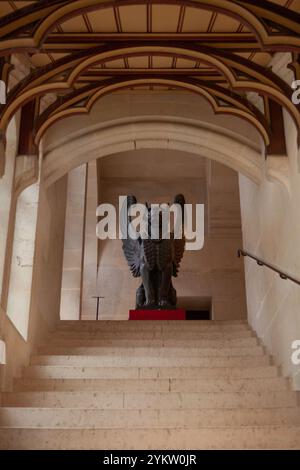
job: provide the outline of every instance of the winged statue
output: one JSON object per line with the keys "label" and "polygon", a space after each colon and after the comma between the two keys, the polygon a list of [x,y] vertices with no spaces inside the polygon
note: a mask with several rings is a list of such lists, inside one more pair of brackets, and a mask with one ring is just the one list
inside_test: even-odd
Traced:
{"label": "winged statue", "polygon": [[162,213],[155,220],[159,220],[157,230],[151,230],[153,227],[153,209],[146,204],[147,211],[145,225],[147,229],[147,236],[143,236],[142,232],[136,232],[132,227],[132,218],[130,215],[130,207],[137,204],[136,196],[127,196],[126,203],[127,231],[130,226],[131,234],[122,240],[124,254],[133,277],[141,277],[142,282],[136,293],[136,309],[172,309],[176,308],[177,300],[177,294],[172,282],[172,276],[177,277],[181,261],[185,250],[184,225],[184,211],[185,199],[183,195],[179,194],[174,198],[174,204],[179,206],[181,215],[180,221],[181,225],[180,230],[181,235],[180,238],[174,235],[174,230],[165,237],[162,228]]}

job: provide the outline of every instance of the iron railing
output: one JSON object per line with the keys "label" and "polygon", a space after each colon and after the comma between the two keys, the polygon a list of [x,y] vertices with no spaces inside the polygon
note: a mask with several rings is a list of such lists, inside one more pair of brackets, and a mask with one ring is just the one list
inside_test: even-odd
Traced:
{"label": "iron railing", "polygon": [[280,277],[280,278],[285,280],[289,280],[299,285],[300,285],[300,280],[297,279],[293,277],[285,272],[281,271],[280,269],[264,260],[257,257],[245,250],[239,249],[238,248],[238,253],[237,251],[238,257],[244,256],[242,257],[248,257],[256,261],[259,266],[265,266],[277,273]]}

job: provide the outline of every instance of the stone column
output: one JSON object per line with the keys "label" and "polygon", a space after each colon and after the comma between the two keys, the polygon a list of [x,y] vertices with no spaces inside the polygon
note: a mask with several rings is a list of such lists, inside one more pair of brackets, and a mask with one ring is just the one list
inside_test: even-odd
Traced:
{"label": "stone column", "polygon": [[1,202],[0,207],[0,218],[1,222],[0,227],[0,291],[1,293],[4,270],[6,248],[8,229],[11,200],[13,185],[15,166],[15,159],[17,151],[18,138],[17,136],[18,128],[16,118],[14,118],[9,125],[7,132],[7,139],[5,164],[5,172],[2,178],[0,178],[0,198]]}
{"label": "stone column", "polygon": [[36,228],[37,214],[39,191],[39,184],[35,183],[24,190],[20,195],[17,203],[16,214],[10,270],[10,275],[7,302],[7,313],[17,329],[24,339],[27,339],[31,292]]}
{"label": "stone column", "polygon": [[92,298],[96,294],[97,274],[97,252],[98,240],[96,236],[96,222],[97,224],[96,212],[98,201],[97,176],[97,166],[96,161],[93,161],[88,164],[87,186],[86,205],[85,228],[84,255],[82,286],[82,309],[81,318],[95,318],[96,314],[96,299]]}
{"label": "stone column", "polygon": [[87,177],[87,165],[85,164],[71,170],[68,176],[67,202],[65,228],[63,266],[60,312],[60,318],[63,320],[80,320],[81,304],[82,266],[83,260],[84,231],[85,223],[86,175]]}

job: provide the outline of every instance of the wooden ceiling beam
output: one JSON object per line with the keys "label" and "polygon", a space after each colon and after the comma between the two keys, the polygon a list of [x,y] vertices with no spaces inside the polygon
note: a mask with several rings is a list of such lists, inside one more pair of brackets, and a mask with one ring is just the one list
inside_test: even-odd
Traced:
{"label": "wooden ceiling beam", "polygon": [[120,77],[133,76],[139,74],[143,74],[149,76],[155,75],[163,73],[176,76],[195,76],[200,77],[206,80],[217,80],[225,83],[224,77],[214,71],[206,71],[201,69],[193,68],[176,68],[178,69],[170,68],[166,69],[158,68],[147,69],[139,68],[124,69],[108,68],[103,69],[95,70],[90,70],[82,75],[79,79],[79,83],[82,79],[92,81],[98,78],[111,76]]}
{"label": "wooden ceiling beam", "polygon": [[257,42],[254,35],[250,33],[205,33],[181,33],[183,32],[175,33],[127,33],[129,32],[121,33],[78,33],[54,33],[49,35],[45,44],[55,43],[63,41],[79,42],[80,43],[92,41],[100,42],[113,41],[121,41],[125,40],[130,41],[162,40],[174,40],[201,41],[205,40],[213,42],[218,41],[231,42],[246,41]]}
{"label": "wooden ceiling beam", "polygon": [[[147,44],[138,44],[123,43],[121,48],[113,44],[109,47],[98,47],[93,49],[72,54],[68,57],[58,60],[55,64],[46,66],[28,76],[21,82],[8,94],[7,103],[2,112],[2,124],[9,119],[9,115],[22,103],[26,96],[30,97],[53,88],[64,90],[73,87],[80,76],[85,74],[91,68],[98,64],[121,58],[152,54],[156,54],[201,61],[201,63],[213,68],[227,79],[231,88],[266,93],[284,103],[291,111],[296,120],[300,123],[300,116],[290,102],[290,87],[282,80],[269,70],[234,54],[209,47],[182,44],[170,41],[170,44],[158,45],[154,47]],[[50,82],[57,76],[61,77],[64,72],[66,76],[54,84]]]}
{"label": "wooden ceiling beam", "polygon": [[296,32],[298,31],[300,15],[294,11],[282,6],[266,0],[184,0],[89,0],[75,1],[71,2],[67,0],[40,0],[28,6],[17,10],[0,18],[0,25],[2,28],[1,36],[6,36],[14,32],[19,31],[21,27],[27,27],[39,20],[48,19],[51,13],[57,13],[58,17],[61,21],[85,13],[97,10],[129,5],[169,4],[208,10],[213,12],[226,14],[246,24],[251,20],[251,16],[246,13],[250,12],[253,17],[263,18]]}
{"label": "wooden ceiling beam", "polygon": [[65,33],[61,34],[58,33],[50,35],[47,40],[41,47],[40,52],[72,52],[70,51],[85,49],[107,43],[121,44],[125,41],[132,42],[146,42],[150,44],[158,41],[162,42],[179,41],[183,43],[198,43],[204,45],[211,45],[217,48],[221,48],[227,50],[232,50],[236,52],[245,52],[260,51],[261,47],[253,34],[243,33],[178,33],[171,34],[167,33],[111,33],[98,34],[92,33]]}
{"label": "wooden ceiling beam", "polygon": [[37,147],[34,143],[34,136],[33,132],[35,119],[37,115],[38,107],[39,103],[39,99],[33,99],[22,106],[21,113],[20,126],[18,146],[18,155],[37,155]]}
{"label": "wooden ceiling beam", "polygon": [[[292,103],[290,86],[271,71],[248,60],[225,51],[210,47],[181,44],[170,40],[170,44],[152,46],[139,44],[124,43],[118,47],[114,45],[94,48],[90,50],[72,54],[68,57],[58,60],[55,64],[47,66],[29,75],[8,94],[7,103],[1,111],[1,130],[5,130],[11,118],[19,108],[34,97],[41,96],[50,92],[68,93],[71,89],[76,89],[76,83],[78,79],[96,65],[106,63],[111,60],[124,59],[124,57],[133,57],[152,54],[183,58],[200,62],[212,68],[227,80],[230,90],[236,94],[242,94],[248,91],[253,91],[269,97],[288,110],[300,131],[300,114],[296,106]],[[159,78],[147,75],[147,78],[140,78],[139,83],[148,83],[152,86],[157,80],[161,80],[165,83],[170,83],[183,82],[184,77]],[[122,83],[131,83],[136,87],[133,76],[121,78]],[[117,87],[125,88],[118,83],[108,89],[107,93],[115,91]],[[190,83],[183,86],[196,90],[196,86]],[[202,82],[201,88],[202,92],[207,83]]]}
{"label": "wooden ceiling beam", "polygon": [[276,102],[268,97],[264,97],[264,103],[269,120],[272,138],[269,145],[267,147],[266,155],[279,156],[286,156],[287,154],[284,125],[284,121],[282,107]]}
{"label": "wooden ceiling beam", "polygon": [[293,53],[292,56],[292,62],[287,66],[293,71],[295,79],[296,80],[300,80],[300,57],[298,53]]}
{"label": "wooden ceiling beam", "polygon": [[[71,2],[64,0],[40,0],[40,1],[0,18],[0,45],[1,55],[23,50],[39,50],[49,35],[57,25],[71,18],[90,12],[107,8],[115,8],[119,6],[162,3],[208,10],[217,13],[221,13],[233,18],[243,24],[254,33],[263,50],[270,47],[274,50],[295,51],[300,49],[300,14],[269,1],[261,0],[237,0],[231,1],[225,0],[169,0],[76,0]],[[267,21],[277,26],[281,33],[273,33],[267,25]],[[19,33],[30,30],[32,35],[26,38],[17,36]]]}
{"label": "wooden ceiling beam", "polygon": [[8,82],[9,77],[9,73],[13,70],[14,66],[10,63],[10,58],[8,57],[1,57],[0,60],[0,79],[4,81],[5,84],[9,83]]}

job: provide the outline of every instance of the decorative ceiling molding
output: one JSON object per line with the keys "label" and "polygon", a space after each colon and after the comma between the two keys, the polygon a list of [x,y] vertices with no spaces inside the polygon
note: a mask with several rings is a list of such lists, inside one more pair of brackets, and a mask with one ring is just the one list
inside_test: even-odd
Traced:
{"label": "decorative ceiling molding", "polygon": [[[266,145],[270,142],[271,133],[268,124],[263,115],[258,109],[242,97],[214,84],[202,83],[196,80],[185,78],[175,78],[171,79],[162,76],[158,77],[137,77],[129,79],[112,79],[106,80],[100,87],[99,84],[90,85],[74,92],[52,104],[39,118],[36,122],[35,135],[35,142],[37,146],[48,128],[59,120],[68,117],[76,115],[89,113],[96,101],[108,94],[113,92],[147,84],[170,86],[190,91],[200,95],[208,101],[216,114],[227,114],[236,116],[246,120],[256,128],[261,135]],[[83,100],[84,104],[78,106]],[[221,100],[223,104],[218,101]]]}
{"label": "decorative ceiling molding", "polygon": [[[190,45],[188,49],[183,45],[150,45],[125,44],[122,48],[114,45],[100,47],[74,54],[70,57],[59,60],[54,64],[43,68],[39,72],[34,72],[17,85],[9,94],[7,98],[7,104],[2,108],[0,126],[2,130],[6,129],[10,119],[19,108],[32,98],[51,92],[69,92],[74,88],[79,77],[87,70],[97,64],[102,64],[110,60],[133,56],[161,54],[179,58],[191,59],[208,65],[216,70],[225,80],[233,91],[254,91],[262,95],[269,96],[289,111],[299,130],[300,128],[300,113],[290,100],[290,89],[288,85],[272,72],[259,65],[252,63],[248,60],[228,52],[223,52],[213,48]],[[61,80],[54,80],[58,75]],[[63,79],[60,77],[64,73]]]}

